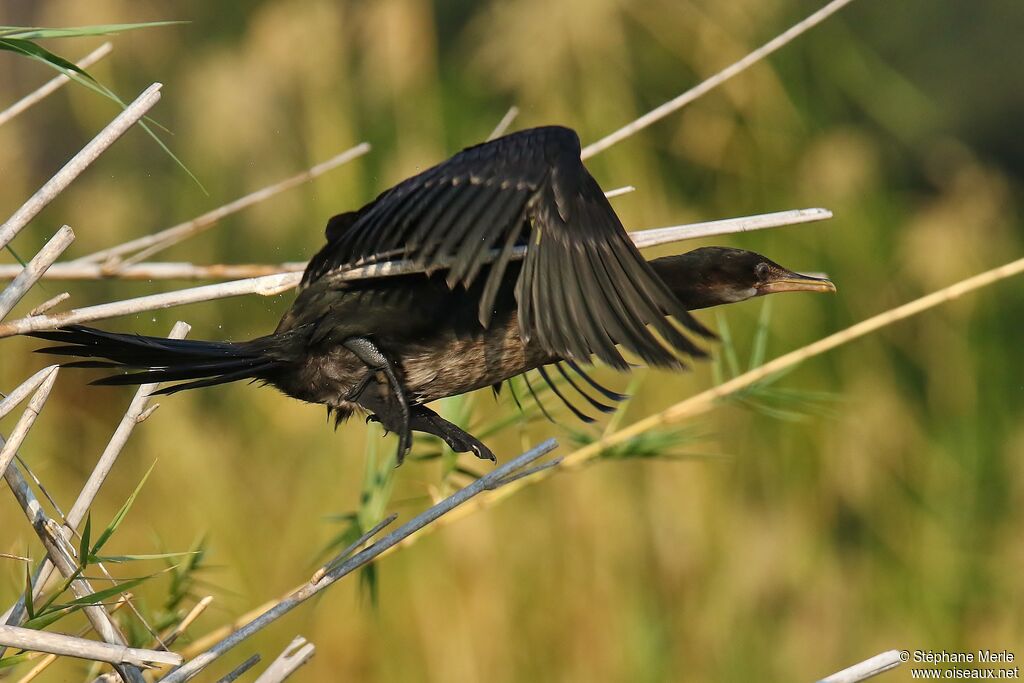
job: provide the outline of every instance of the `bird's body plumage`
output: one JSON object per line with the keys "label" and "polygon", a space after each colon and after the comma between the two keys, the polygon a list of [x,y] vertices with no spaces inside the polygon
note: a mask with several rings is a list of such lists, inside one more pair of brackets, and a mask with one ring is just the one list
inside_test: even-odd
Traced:
{"label": "bird's body plumage", "polygon": [[[648,262],[637,251],[599,187],[581,162],[578,136],[564,127],[530,129],[470,148],[388,190],[359,210],[333,217],[326,228],[327,243],[309,263],[295,301],[273,334],[243,343],[179,341],[107,333],[79,326],[36,335],[66,344],[42,351],[110,361],[82,360],[77,365],[141,368],[145,371],[106,378],[99,383],[117,384],[185,380],[164,392],[250,378],[272,384],[294,398],[327,405],[341,420],[361,408],[401,435],[400,457],[408,446],[410,429],[439,435],[455,449],[493,458],[486,446],[423,406],[430,401],[490,386],[539,367],[565,360],[605,397],[617,397],[593,382],[579,366],[596,358],[618,369],[628,368],[620,346],[651,365],[681,368],[683,357],[704,355],[680,327],[702,336],[711,336],[687,311],[771,292],[768,283],[794,282],[788,289],[822,289],[818,280],[799,276],[750,251],[710,248]],[[353,267],[396,259],[410,260],[423,268],[423,273],[343,281],[335,275]],[[511,258],[517,245],[527,247],[522,262]],[[592,407],[606,407],[588,397]]]}

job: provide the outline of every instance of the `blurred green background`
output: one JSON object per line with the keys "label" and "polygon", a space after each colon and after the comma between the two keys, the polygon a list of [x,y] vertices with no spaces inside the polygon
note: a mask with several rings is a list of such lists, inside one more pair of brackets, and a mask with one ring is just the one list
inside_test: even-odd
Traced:
{"label": "blurred green background", "polygon": [[[1012,649],[1024,657],[1024,399],[1024,298],[1017,278],[929,312],[799,367],[779,387],[831,395],[808,405],[782,405],[797,421],[732,403],[694,422],[678,458],[625,459],[554,477],[379,562],[375,604],[364,583],[351,576],[212,667],[209,681],[256,651],[269,661],[299,632],[318,647],[299,680],[446,681],[810,681],[885,649]],[[302,261],[320,246],[327,216],[357,207],[394,182],[486,137],[511,104],[522,110],[514,128],[559,122],[595,140],[742,56],[820,5],[800,0],[518,0],[249,1],[4,0],[0,24],[57,26],[180,19],[191,23],[114,36],[115,51],[92,72],[128,100],[154,80],[166,84],[153,117],[174,132],[166,141],[208,188],[208,197],[140,130],[128,133],[21,234],[14,247],[29,255],[64,222],[76,230],[72,258],[185,220],[367,140],[373,153],[256,207],[165,253],[166,259],[201,263]],[[778,296],[772,303],[767,355],[778,355],[890,307],[1024,253],[1020,192],[1024,168],[1023,5],[1015,0],[955,2],[861,0],[768,60],[683,110],[594,158],[588,165],[605,188],[634,184],[639,191],[613,201],[626,226],[634,229],[809,206],[833,209],[833,221],[713,240],[762,252],[790,268],[828,271],[840,288],[837,296]],[[194,593],[217,598],[189,633],[201,634],[308,579],[321,549],[345,527],[328,517],[356,509],[364,474],[366,429],[358,419],[333,433],[320,409],[242,384],[164,398],[156,415],[136,431],[92,512],[97,524],[108,521],[155,460],[156,470],[110,548],[127,554],[185,550],[204,535],[209,550]],[[90,374],[65,371],[21,454],[59,502],[68,508],[132,395],[131,389],[86,387]],[[73,85],[0,129],[0,209],[6,216],[117,112],[111,102]],[[104,328],[164,335],[177,318],[193,324],[192,337],[244,339],[270,331],[291,298],[232,299],[105,322]],[[636,420],[713,384],[710,363],[683,375],[644,371],[625,420]],[[66,288],[79,305],[175,288],[188,283],[45,283],[17,310],[21,313]],[[432,462],[398,469],[390,508],[407,518],[439,492],[439,466]],[[0,55],[0,108],[52,76],[46,68],[5,53]],[[0,497],[0,552],[42,555],[21,513],[6,494]],[[762,301],[699,316],[713,327],[727,320],[740,359],[749,355]],[[10,389],[43,364],[30,340],[4,339],[0,388]],[[551,434],[570,444],[566,429],[541,423],[489,439],[504,459]],[[0,559],[0,601],[5,607],[24,589],[22,563]],[[479,424],[515,410],[482,391],[473,402]],[[67,57],[79,58],[104,39],[46,42]],[[85,665],[69,661],[51,668],[40,680],[80,680]],[[167,594],[160,578],[136,592],[152,608]],[[600,377],[619,388],[628,381],[602,370]],[[883,680],[910,680],[906,667]]]}

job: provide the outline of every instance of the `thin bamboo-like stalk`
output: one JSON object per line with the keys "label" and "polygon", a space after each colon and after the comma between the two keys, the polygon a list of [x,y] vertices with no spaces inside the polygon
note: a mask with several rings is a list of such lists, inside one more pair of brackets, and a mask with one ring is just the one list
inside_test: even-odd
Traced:
{"label": "thin bamboo-like stalk", "polygon": [[[304,171],[244,196],[193,219],[166,229],[75,259],[75,264],[107,262],[107,269],[113,273],[125,265],[142,260],[155,253],[209,229],[222,219],[292,188],[316,178],[369,152],[372,146],[364,142]],[[119,258],[125,258],[124,262],[118,262]]]}
{"label": "thin bamboo-like stalk", "polygon": [[32,393],[45,381],[53,374],[57,371],[59,366],[55,365],[51,365],[38,371],[5,396],[0,402],[0,419],[5,416]]}
{"label": "thin bamboo-like stalk", "polygon": [[817,683],[860,683],[884,672],[898,667],[902,662],[900,651],[894,650],[884,652],[822,679]]}
{"label": "thin bamboo-like stalk", "polygon": [[[150,394],[160,386],[156,383],[140,385],[116,429],[71,508],[65,517],[62,533],[63,539],[71,539],[77,528],[83,523],[88,512],[100,489],[136,426],[146,413]],[[35,573],[33,598],[38,597],[42,592],[55,566],[50,560],[44,560]],[[24,595],[0,619],[2,623],[19,624],[25,615]],[[179,320],[172,328],[169,338],[182,340],[188,333],[191,326]]]}
{"label": "thin bamboo-like stalk", "polygon": [[240,643],[348,574],[372,561],[387,549],[396,545],[403,539],[432,524],[445,515],[484,491],[500,488],[508,478],[529,467],[538,459],[553,450],[557,445],[554,440],[549,440],[502,465],[418,515],[372,545],[330,570],[317,583],[305,582],[292,593],[269,609],[162,679],[162,683],[182,683],[189,680],[218,658]]}
{"label": "thin bamboo-like stalk", "polygon": [[73,636],[5,625],[0,625],[0,644],[9,647],[73,657],[119,665],[124,664],[140,666],[156,663],[173,665],[180,664],[182,660],[180,655],[166,651],[148,650],[98,642]]}
{"label": "thin bamboo-like stalk", "polygon": [[[251,278],[290,272],[303,272],[307,262],[287,262],[276,264],[248,264],[200,265],[184,262],[146,262],[123,266],[112,272],[101,263],[80,263],[76,260],[54,264],[42,277],[48,280],[87,280],[112,279],[134,281],[169,280],[225,280]],[[0,265],[0,280],[8,278],[19,270],[19,265]]]}
{"label": "thin bamboo-like stalk", "polygon": [[299,668],[308,662],[315,653],[315,646],[307,641],[303,636],[296,636],[293,640],[285,649],[257,679],[254,683],[280,683],[288,678]]}
{"label": "thin bamboo-like stalk", "polygon": [[29,311],[29,316],[39,315],[51,309],[70,298],[70,292],[63,292],[46,300]]}
{"label": "thin bamboo-like stalk", "polygon": [[257,664],[261,659],[260,654],[253,654],[239,665],[223,677],[218,680],[217,683],[232,683],[239,678]]}
{"label": "thin bamboo-like stalk", "polygon": [[[55,77],[28,95],[19,100],[0,113],[0,127],[60,88],[72,80],[67,76],[62,74]],[[84,71],[113,51],[111,42],[105,42],[75,64]]]}
{"label": "thin bamboo-like stalk", "polygon": [[519,108],[513,105],[508,110],[486,139],[487,142],[495,139],[504,135],[519,114]]}
{"label": "thin bamboo-like stalk", "polygon": [[[42,277],[49,280],[87,280],[111,278],[130,280],[197,279],[220,279],[251,278],[304,271],[307,262],[287,262],[279,264],[228,264],[200,265],[184,262],[157,262],[137,263],[120,267],[113,273],[102,264],[73,261],[53,264]],[[643,248],[687,240],[773,228],[825,220],[832,217],[832,212],[821,208],[804,208],[756,215],[634,231],[629,233],[636,246]],[[20,273],[20,265],[0,265],[0,279],[10,278]],[[365,276],[372,271],[368,268],[349,270],[352,279]],[[632,186],[626,186],[606,193],[613,197],[635,190]],[[389,275],[399,272],[413,272],[408,265],[388,267],[404,269],[384,271]],[[513,258],[522,258],[524,250],[520,249],[513,253]]]}
{"label": "thin bamboo-like stalk", "polygon": [[161,84],[155,83],[146,89],[70,160],[6,221],[0,227],[0,248],[5,246],[47,205],[59,194],[83,171],[153,107],[159,101]]}
{"label": "thin bamboo-like stalk", "polygon": [[636,191],[636,186],[628,185],[624,186],[610,190],[604,193],[606,198],[610,199],[618,197]]}
{"label": "thin bamboo-like stalk", "polygon": [[198,602],[193,607],[179,623],[171,628],[164,634],[159,639],[163,646],[169,646],[187,630],[205,611],[214,600],[213,596],[205,596]]}
{"label": "thin bamboo-like stalk", "polygon": [[660,120],[697,99],[771,54],[840,10],[854,0],[834,0],[736,62],[678,96],[654,109],[610,134],[583,148],[581,156],[585,160],[595,155]]}
{"label": "thin bamboo-like stalk", "polygon": [[[34,680],[39,676],[58,659],[58,655],[50,654],[45,654],[36,665],[17,681],[17,683],[29,683]],[[67,634],[82,638],[93,630],[91,625],[87,625],[74,634]],[[122,598],[111,608],[110,613],[114,614],[126,604],[127,600]],[[43,653],[35,653],[40,656]],[[4,648],[0,647],[0,651]],[[33,658],[30,655],[29,659]]]}
{"label": "thin bamboo-like stalk", "polygon": [[[4,337],[36,331],[181,305],[250,294],[272,296],[297,286],[302,276],[296,271],[207,285],[80,308],[50,315],[29,316],[0,324],[0,337]],[[825,209],[801,209],[745,218],[728,219],[689,226],[674,226],[630,233],[630,237],[639,244],[646,247],[715,234],[720,234],[822,220],[832,215]],[[391,261],[383,263],[340,271],[329,276],[335,281],[341,282],[372,277],[390,277],[402,274],[422,272],[422,267],[412,261]],[[526,247],[517,247],[513,252],[513,258],[522,258]],[[62,264],[55,264],[49,271],[59,270]],[[496,258],[498,253],[495,249],[489,257]]]}
{"label": "thin bamboo-like stalk", "polygon": [[73,241],[75,237],[73,230],[65,224],[54,235],[26,265],[22,270],[4,290],[0,291],[0,321],[4,318]]}
{"label": "thin bamboo-like stalk", "polygon": [[7,440],[0,449],[0,477],[4,474],[12,461],[47,400],[57,378],[58,368],[52,365],[47,371],[48,373],[40,384],[10,434]]}

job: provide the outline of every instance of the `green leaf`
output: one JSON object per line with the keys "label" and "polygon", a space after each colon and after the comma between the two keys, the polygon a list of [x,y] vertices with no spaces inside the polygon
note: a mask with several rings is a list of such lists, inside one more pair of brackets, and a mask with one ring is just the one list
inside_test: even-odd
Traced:
{"label": "green leaf", "polygon": [[751,370],[763,364],[766,357],[767,343],[770,319],[771,319],[771,298],[766,298],[762,305],[752,346],[748,370]]}
{"label": "green leaf", "polygon": [[104,602],[108,599],[119,595],[142,583],[162,574],[165,570],[148,575],[127,580],[124,581],[108,588],[102,589],[60,605],[55,605],[54,609],[64,609],[94,605]]}
{"label": "green leaf", "polygon": [[138,485],[115,515],[111,522],[104,530],[98,538],[94,546],[90,550],[89,555],[93,556],[97,555],[99,550],[104,546],[123,521],[156,464],[155,462],[153,463]]}
{"label": "green leaf", "polygon": [[172,558],[200,554],[202,551],[195,550],[191,551],[175,552],[151,554],[138,554],[107,556],[90,556],[90,562],[96,562],[123,563],[135,561],[141,561]]}
{"label": "green leaf", "polygon": [[[85,71],[73,63],[30,41],[18,38],[0,37],[0,50],[11,51],[36,60],[48,65],[74,81],[114,101],[123,109],[127,107],[126,103],[112,91],[101,84]],[[194,181],[205,195],[209,192],[192,172],[153,131],[145,121],[139,121],[139,125],[184,172]],[[9,29],[18,27],[5,27]]]}
{"label": "green leaf", "polygon": [[27,615],[31,618],[34,617],[33,590],[31,570],[27,562],[25,566],[26,578],[25,583],[24,602]]}
{"label": "green leaf", "polygon": [[79,548],[79,562],[82,567],[86,566],[89,560],[89,556],[91,529],[91,513],[89,513],[82,533]]}
{"label": "green leaf", "polygon": [[185,21],[161,21],[157,22],[113,24],[58,28],[30,27],[0,26],[0,37],[30,40],[58,38],[69,38],[109,35],[141,29],[189,23]]}
{"label": "green leaf", "polygon": [[63,58],[28,40],[5,37],[0,37],[0,49],[11,51],[42,61],[61,71],[75,73],[95,83],[95,79],[75,64]]}
{"label": "green leaf", "polygon": [[77,567],[70,577],[66,578],[61,588],[52,594],[37,611],[37,612],[41,614],[46,612],[59,596],[69,589],[72,583],[82,574],[82,567]]}
{"label": "green leaf", "polygon": [[28,659],[33,653],[29,652],[26,652],[10,656],[8,657],[0,658],[0,668],[8,668],[16,666]]}

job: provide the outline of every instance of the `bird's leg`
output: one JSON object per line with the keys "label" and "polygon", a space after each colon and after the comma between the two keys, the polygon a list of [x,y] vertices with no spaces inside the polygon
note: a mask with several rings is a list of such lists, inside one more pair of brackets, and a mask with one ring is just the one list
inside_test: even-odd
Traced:
{"label": "bird's leg", "polygon": [[[381,416],[381,423],[398,434],[399,440],[397,464],[402,464],[406,453],[411,447],[412,441],[410,426],[410,410],[407,398],[391,362],[369,339],[362,337],[350,337],[343,342],[344,347],[351,351],[373,372],[383,372],[389,383],[391,404],[382,410],[376,410],[370,407],[377,401],[359,400],[369,384],[370,373],[357,384],[355,400]],[[392,414],[392,408],[397,408],[397,415]]]}
{"label": "bird's leg", "polygon": [[496,458],[490,449],[480,441],[451,422],[446,420],[433,411],[421,405],[417,405],[412,408],[410,424],[411,429],[440,437],[454,452],[473,452],[477,458],[490,460],[496,462]]}

